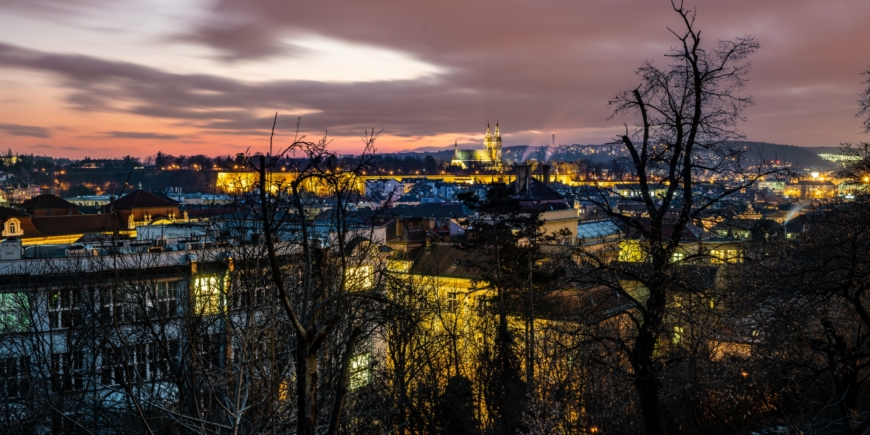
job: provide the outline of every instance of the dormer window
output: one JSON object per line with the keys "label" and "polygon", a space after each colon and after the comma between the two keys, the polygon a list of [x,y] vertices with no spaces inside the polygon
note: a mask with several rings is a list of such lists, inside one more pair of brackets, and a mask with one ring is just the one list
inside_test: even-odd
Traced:
{"label": "dormer window", "polygon": [[5,237],[16,236],[20,236],[24,234],[21,228],[21,224],[19,220],[15,218],[10,218],[12,219],[7,220],[4,226],[3,233],[2,235]]}

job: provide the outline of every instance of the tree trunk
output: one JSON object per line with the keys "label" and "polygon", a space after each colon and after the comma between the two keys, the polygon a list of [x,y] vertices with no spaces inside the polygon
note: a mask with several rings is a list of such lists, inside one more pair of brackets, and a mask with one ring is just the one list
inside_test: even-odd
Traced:
{"label": "tree trunk", "polygon": [[664,425],[664,420],[659,395],[660,386],[654,373],[648,366],[644,366],[637,372],[634,385],[639,398],[644,421],[645,431],[646,435],[663,435],[666,433]]}
{"label": "tree trunk", "polygon": [[649,297],[646,303],[646,311],[643,324],[640,329],[636,338],[633,355],[633,364],[635,372],[635,389],[638,394],[643,415],[646,435],[662,435],[666,433],[663,414],[659,394],[661,388],[654,364],[654,356],[660,328],[663,322],[666,302],[666,283],[665,274],[666,262],[654,258],[653,263],[654,273],[649,283]]}
{"label": "tree trunk", "polygon": [[355,328],[348,340],[342,358],[338,384],[336,389],[333,407],[331,411],[329,428],[326,435],[337,435],[344,403],[348,389],[349,371],[354,349],[359,338],[362,332],[359,328]]}
{"label": "tree trunk", "polygon": [[297,435],[314,435],[316,426],[317,374],[317,355],[316,351],[311,352],[306,344],[300,343],[296,349],[297,396],[298,404],[297,408],[299,412],[297,424]]}

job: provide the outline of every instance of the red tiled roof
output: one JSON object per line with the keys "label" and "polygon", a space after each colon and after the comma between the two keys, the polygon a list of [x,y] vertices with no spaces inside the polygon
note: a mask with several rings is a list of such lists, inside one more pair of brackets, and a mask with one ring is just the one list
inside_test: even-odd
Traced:
{"label": "red tiled roof", "polygon": [[56,209],[67,208],[76,209],[77,206],[57,196],[50,194],[43,194],[22,202],[21,207],[28,210],[43,209]]}
{"label": "red tiled roof", "polygon": [[28,238],[37,237],[44,237],[44,235],[35,227],[31,221],[31,217],[30,215],[8,207],[0,207],[0,223],[4,223],[11,218],[15,218],[19,220],[23,235],[14,237]]}
{"label": "red tiled roof", "polygon": [[113,221],[114,216],[110,214],[98,214],[96,215],[77,215],[57,216],[35,217],[31,218],[34,227],[41,233],[47,236],[55,236],[71,234],[79,234],[108,232],[113,230],[123,231],[127,229],[127,225],[119,219],[114,219],[114,228]]}
{"label": "red tiled roof", "polygon": [[30,215],[19,211],[15,209],[7,207],[0,207],[0,222],[8,218],[13,217],[21,218],[22,217],[29,218]]}

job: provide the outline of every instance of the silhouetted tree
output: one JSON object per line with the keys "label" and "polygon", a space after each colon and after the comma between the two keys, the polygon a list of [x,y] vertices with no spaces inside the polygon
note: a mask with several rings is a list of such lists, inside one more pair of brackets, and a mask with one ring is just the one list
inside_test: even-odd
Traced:
{"label": "silhouetted tree", "polygon": [[[666,433],[661,397],[663,361],[656,350],[659,342],[671,336],[665,324],[666,308],[671,300],[677,265],[671,260],[689,224],[699,215],[723,198],[748,186],[762,174],[761,170],[747,174],[741,164],[741,151],[728,145],[727,141],[740,136],[737,127],[743,109],[752,103],[751,98],[737,95],[744,86],[749,69],[747,58],[759,48],[757,41],[748,36],[731,41],[720,41],[712,48],[702,48],[701,32],[695,28],[695,12],[683,7],[682,3],[671,3],[685,29],[672,32],[679,42],[666,56],[670,63],[663,69],[648,61],[636,71],[642,83],[636,88],[618,93],[610,102],[614,116],[628,115],[637,118],[637,125],[618,138],[630,155],[630,171],[637,177],[641,195],[637,198],[621,198],[621,202],[636,202],[645,212],[646,217],[622,213],[604,198],[590,198],[631,232],[640,236],[645,263],[626,265],[597,263],[607,271],[606,281],[615,276],[631,276],[649,292],[642,297],[616,284],[616,290],[633,302],[636,312],[635,332],[630,340],[620,341],[634,376],[634,386],[638,397],[647,435],[657,435]],[[695,184],[706,174],[714,174],[721,179],[721,188],[710,194],[697,194]]]}

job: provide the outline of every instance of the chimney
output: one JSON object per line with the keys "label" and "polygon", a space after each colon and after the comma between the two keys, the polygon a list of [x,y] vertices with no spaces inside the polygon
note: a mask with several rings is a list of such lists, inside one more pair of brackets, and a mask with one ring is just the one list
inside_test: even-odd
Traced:
{"label": "chimney", "polygon": [[549,185],[550,183],[550,165],[542,165],[542,180],[545,185]]}
{"label": "chimney", "polygon": [[531,175],[531,168],[527,165],[515,165],[516,173],[515,194],[520,194],[524,188],[528,190],[529,179]]}

